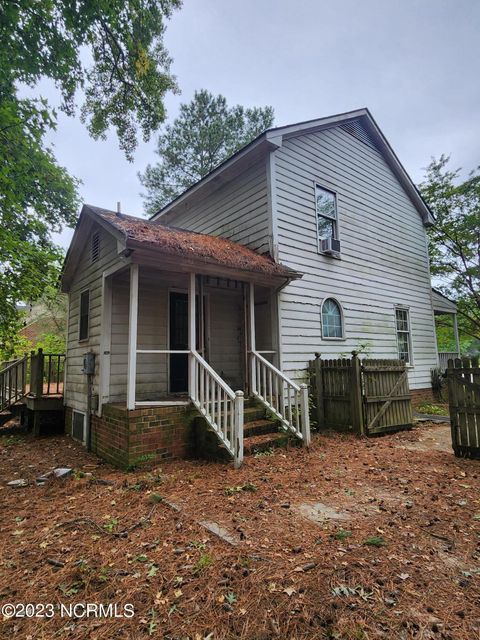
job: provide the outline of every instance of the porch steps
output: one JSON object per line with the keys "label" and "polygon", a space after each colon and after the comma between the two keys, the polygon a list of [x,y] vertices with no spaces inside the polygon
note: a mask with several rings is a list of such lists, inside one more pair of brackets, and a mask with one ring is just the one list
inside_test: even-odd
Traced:
{"label": "porch steps", "polygon": [[[287,446],[291,439],[289,435],[279,427],[278,421],[267,416],[267,412],[261,403],[250,398],[245,400],[244,413],[244,455],[252,455],[268,451],[275,448]],[[198,425],[196,443],[197,453],[208,458],[215,457],[224,458],[226,451],[218,441],[213,432],[204,419],[198,418],[202,423]]]}

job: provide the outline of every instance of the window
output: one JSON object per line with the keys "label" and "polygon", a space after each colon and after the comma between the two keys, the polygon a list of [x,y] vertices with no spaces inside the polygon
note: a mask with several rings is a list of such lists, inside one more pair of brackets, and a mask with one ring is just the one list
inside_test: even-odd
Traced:
{"label": "window", "polygon": [[324,239],[331,238],[337,238],[337,216],[336,195],[332,192],[324,189],[316,185],[315,190],[316,205],[317,225],[317,233],[319,242]]}
{"label": "window", "polygon": [[322,320],[322,338],[343,338],[343,316],[340,304],[332,298],[327,298],[324,302],[322,306],[321,316]]}
{"label": "window", "polygon": [[96,232],[92,234],[91,241],[91,263],[93,263],[97,261],[99,257],[100,249],[100,236],[99,232]]}
{"label": "window", "polygon": [[407,363],[407,364],[411,363],[411,341],[409,317],[409,312],[407,308],[396,308],[395,312],[398,353],[399,359]]}
{"label": "window", "polygon": [[80,306],[79,329],[79,341],[88,339],[89,335],[89,290],[85,290],[87,291],[82,292],[80,298]]}

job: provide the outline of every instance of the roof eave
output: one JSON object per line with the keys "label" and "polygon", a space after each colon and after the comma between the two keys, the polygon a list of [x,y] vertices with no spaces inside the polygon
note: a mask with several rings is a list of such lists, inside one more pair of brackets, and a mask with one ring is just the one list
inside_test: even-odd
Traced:
{"label": "roof eave", "polygon": [[225,182],[230,180],[244,169],[243,165],[243,161],[256,153],[260,156],[268,153],[278,147],[273,141],[267,139],[267,132],[263,132],[249,144],[242,148],[226,160],[207,175],[173,200],[150,218],[151,221],[156,221],[165,216],[201,190],[217,189],[219,180],[228,173],[228,177]]}
{"label": "roof eave", "polygon": [[273,279],[277,285],[281,282],[302,278],[303,274],[287,267],[283,273],[271,273],[256,269],[251,269],[222,264],[216,261],[194,255],[190,256],[180,256],[172,252],[164,251],[157,244],[128,238],[126,248],[132,250],[132,262],[142,263],[158,263],[163,267],[172,270],[191,272],[193,268],[206,275],[219,276],[222,272],[228,276],[244,281],[263,281],[264,284]]}

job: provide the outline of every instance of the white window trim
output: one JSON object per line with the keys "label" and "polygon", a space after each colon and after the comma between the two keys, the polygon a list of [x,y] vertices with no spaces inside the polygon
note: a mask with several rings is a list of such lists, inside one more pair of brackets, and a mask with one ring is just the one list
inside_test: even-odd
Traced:
{"label": "white window trim", "polygon": [[396,314],[397,310],[402,310],[407,312],[408,326],[408,342],[410,358],[408,362],[404,362],[407,368],[413,368],[414,366],[413,344],[412,339],[412,329],[410,313],[410,307],[405,305],[400,304],[396,304],[394,307],[394,321],[395,335],[397,347],[397,356],[400,360],[400,348],[398,337],[399,332],[397,328],[397,316]]}
{"label": "white window trim", "polygon": [[[78,337],[78,343],[86,343],[90,338],[90,334],[91,316],[90,318],[91,310],[91,292],[90,288],[86,288],[81,290],[79,294],[79,308],[78,331],[77,333]],[[87,336],[84,338],[80,338],[81,313],[81,303],[82,295],[87,292],[89,293],[88,302],[88,315],[87,332]]]}
{"label": "white window trim", "polygon": [[[335,205],[336,217],[334,221],[334,238],[340,241],[339,222],[338,197],[338,193],[335,189],[325,186],[320,180],[315,180],[313,184],[314,188],[314,198],[315,220],[315,229],[317,241],[317,252],[321,255],[327,256],[325,252],[321,250],[321,239],[318,232],[318,216],[316,200],[317,192],[317,188],[318,188],[333,194],[335,198]],[[332,255],[328,254],[328,256],[336,259],[341,259],[341,255]]]}
{"label": "white window trim", "polygon": [[[339,299],[332,295],[326,295],[322,301],[320,307],[320,321],[322,341],[326,341],[339,342],[346,340],[345,327],[345,320],[343,306]],[[342,333],[341,337],[328,337],[324,336],[323,323],[323,306],[327,300],[333,300],[338,306],[340,311],[341,319],[341,323]]]}

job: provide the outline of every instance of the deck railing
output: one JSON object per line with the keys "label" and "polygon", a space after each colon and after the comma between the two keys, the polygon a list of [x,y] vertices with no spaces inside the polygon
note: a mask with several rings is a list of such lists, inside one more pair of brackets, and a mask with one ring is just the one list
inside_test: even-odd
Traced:
{"label": "deck railing", "polygon": [[26,356],[13,362],[5,367],[0,371],[0,411],[3,411],[17,402],[26,394],[29,360],[29,356]]}
{"label": "deck railing", "polygon": [[453,360],[459,357],[459,353],[457,352],[440,352],[438,353],[439,361],[439,365],[441,370],[445,372],[448,367],[448,362],[449,360]]}
{"label": "deck railing", "polygon": [[291,432],[306,445],[310,445],[310,430],[308,396],[308,388],[306,384],[297,385],[258,352],[250,351],[250,365],[252,393],[270,411],[278,418],[283,428]]}
{"label": "deck railing", "polygon": [[192,401],[216,434],[219,439],[232,456],[237,469],[243,461],[243,427],[244,395],[242,391],[233,391],[229,386],[204,359],[198,352],[192,351],[190,355],[190,374],[193,378],[191,386]]}
{"label": "deck railing", "polygon": [[22,358],[12,362],[0,370],[0,411],[3,411],[22,399],[26,394],[38,397],[63,394],[63,383],[65,360],[65,354],[56,354],[44,353],[41,348],[37,352],[33,351]]}
{"label": "deck railing", "polygon": [[63,392],[63,384],[65,361],[66,357],[65,354],[59,354],[43,353],[43,349],[38,349],[37,353],[31,351],[31,371],[29,393],[37,397],[55,395],[61,395]]}

